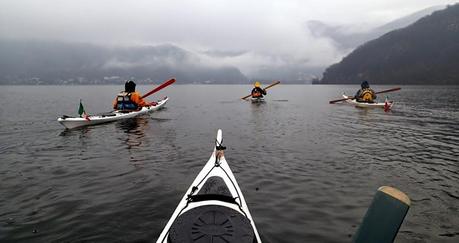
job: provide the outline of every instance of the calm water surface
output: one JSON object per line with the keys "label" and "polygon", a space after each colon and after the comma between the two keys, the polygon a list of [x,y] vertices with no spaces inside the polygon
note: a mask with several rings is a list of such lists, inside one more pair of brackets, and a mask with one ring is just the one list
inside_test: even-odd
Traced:
{"label": "calm water surface", "polygon": [[[358,86],[306,86],[280,85],[270,90],[265,104],[257,105],[237,99],[251,90],[250,86],[175,85],[160,92],[154,99],[166,95],[171,98],[165,110],[132,120],[67,131],[55,119],[62,114],[75,115],[81,97],[88,113],[97,113],[110,110],[112,99],[122,86],[0,86],[0,171],[0,242],[154,242],[189,185],[211,155],[217,128],[223,129],[226,157],[241,187],[264,242],[350,242],[377,188],[386,185],[397,187],[412,197],[412,206],[395,242],[459,242],[459,87],[406,86],[399,92],[388,94],[396,103],[392,112],[360,109],[345,105],[329,105],[328,100],[338,98],[343,91],[352,95]],[[145,92],[153,87],[140,85],[138,91]],[[374,86],[375,91],[392,87]]]}

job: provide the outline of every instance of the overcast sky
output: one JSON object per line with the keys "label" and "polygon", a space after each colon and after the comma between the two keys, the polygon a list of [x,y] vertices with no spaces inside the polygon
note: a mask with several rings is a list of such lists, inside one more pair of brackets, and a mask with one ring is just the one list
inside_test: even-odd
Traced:
{"label": "overcast sky", "polygon": [[172,43],[192,51],[199,52],[211,50],[233,51],[247,53],[236,57],[220,58],[220,62],[242,66],[259,65],[268,62],[266,57],[273,57],[269,62],[273,62],[289,59],[298,62],[308,62],[311,66],[332,63],[342,57],[342,53],[337,52],[330,40],[313,37],[304,27],[305,22],[312,20],[319,20],[326,23],[353,26],[355,32],[380,25],[431,6],[454,3],[458,0],[280,0],[129,0],[0,0],[0,36],[4,38],[33,38],[100,43],[105,44],[153,44]]}

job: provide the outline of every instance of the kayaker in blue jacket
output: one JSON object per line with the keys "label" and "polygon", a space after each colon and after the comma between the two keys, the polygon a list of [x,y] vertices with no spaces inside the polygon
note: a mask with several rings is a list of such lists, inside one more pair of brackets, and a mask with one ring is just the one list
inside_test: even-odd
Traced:
{"label": "kayaker in blue jacket", "polygon": [[251,94],[252,98],[262,98],[264,97],[262,96],[267,94],[265,90],[260,87],[261,85],[261,83],[257,81],[256,83],[255,81],[254,88],[252,90]]}
{"label": "kayaker in blue jacket", "polygon": [[376,94],[375,93],[370,87],[368,81],[363,81],[361,84],[361,89],[357,91],[356,95],[355,96],[356,101],[358,102],[373,103],[376,98]]}
{"label": "kayaker in blue jacket", "polygon": [[148,103],[143,99],[141,94],[135,90],[136,85],[134,81],[127,81],[125,84],[125,90],[119,93],[113,102],[113,108],[116,110],[138,110],[142,107],[146,106],[155,105],[155,102],[149,103]]}

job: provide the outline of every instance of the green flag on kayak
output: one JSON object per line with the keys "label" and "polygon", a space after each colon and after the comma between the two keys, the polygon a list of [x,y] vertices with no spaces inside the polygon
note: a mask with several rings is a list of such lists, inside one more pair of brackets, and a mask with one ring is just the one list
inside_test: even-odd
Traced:
{"label": "green flag on kayak", "polygon": [[86,112],[83,106],[81,99],[80,100],[79,108],[78,111],[78,115],[79,113],[80,117],[84,117],[86,120],[90,121],[89,117]]}
{"label": "green flag on kayak", "polygon": [[79,115],[81,116],[86,113],[83,106],[81,99],[80,100],[78,112]]}

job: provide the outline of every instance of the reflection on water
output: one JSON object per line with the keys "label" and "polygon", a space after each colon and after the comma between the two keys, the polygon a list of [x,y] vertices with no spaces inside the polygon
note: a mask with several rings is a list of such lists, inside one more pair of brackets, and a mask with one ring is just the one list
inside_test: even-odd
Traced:
{"label": "reflection on water", "polygon": [[84,138],[87,133],[93,128],[90,127],[79,127],[81,128],[71,129],[65,129],[61,132],[60,132],[59,136],[63,136],[64,137],[69,136],[78,135],[81,137],[79,138]]}
{"label": "reflection on water", "polygon": [[142,167],[144,159],[142,156],[138,157],[136,149],[141,146],[144,140],[146,127],[148,126],[148,116],[143,116],[141,117],[137,117],[132,119],[120,121],[116,123],[116,127],[120,129],[119,130],[124,132],[124,136],[118,137],[122,142],[126,148],[129,155],[129,160],[131,164],[137,167]]}
{"label": "reflection on water", "polygon": [[140,146],[142,144],[142,140],[145,135],[144,130],[145,132],[145,127],[147,126],[148,120],[146,117],[135,117],[137,118],[125,120],[117,122],[117,126],[120,130],[125,132],[127,136],[123,140],[127,146],[128,150],[132,149],[131,148]]}
{"label": "reflection on water", "polygon": [[[298,86],[278,85],[270,91],[263,105],[239,100],[251,86],[228,86],[184,85],[167,87],[163,92],[171,98],[164,110],[134,119],[66,131],[55,119],[76,110],[79,99],[84,99],[86,109],[94,114],[108,109],[118,86],[93,86],[1,87],[0,96],[6,100],[23,97],[13,104],[8,103],[0,107],[0,242],[113,242],[154,241],[171,215],[184,192],[210,156],[217,128],[223,129],[226,157],[239,183],[264,242],[350,242],[377,188],[382,185],[394,186],[407,193],[414,202],[395,242],[459,242],[459,95],[459,87],[435,87],[407,86],[389,96],[396,101],[393,111],[385,112],[381,109],[358,109],[345,104],[329,105],[328,101],[339,97],[342,92],[354,93],[358,86]],[[391,88],[375,86],[375,91]],[[49,92],[62,95],[48,97]]]}

